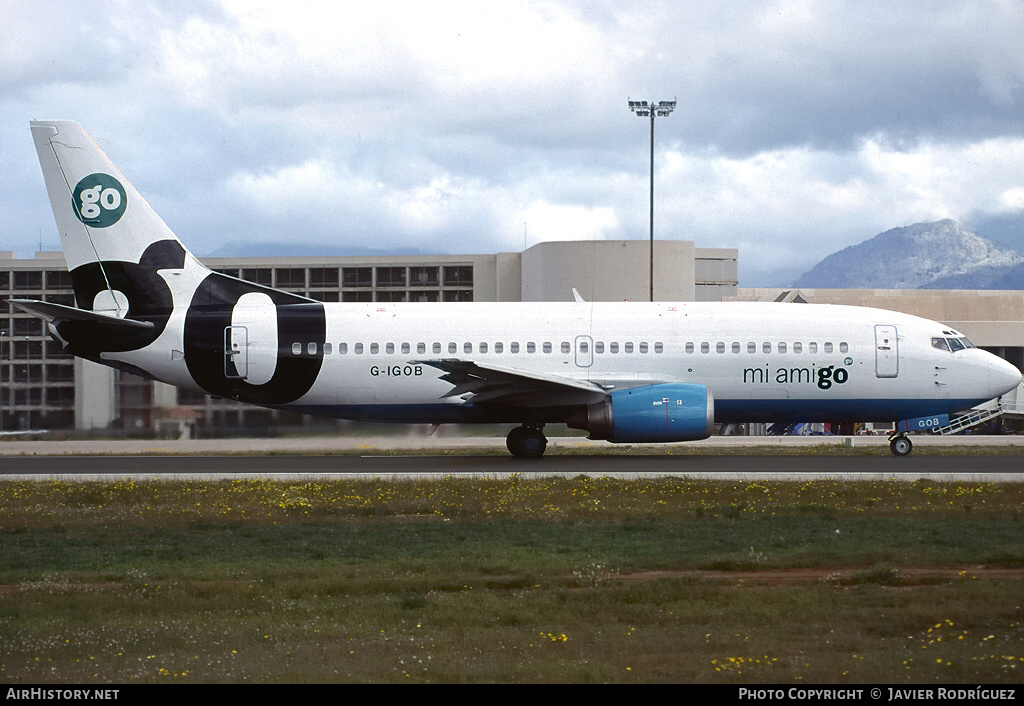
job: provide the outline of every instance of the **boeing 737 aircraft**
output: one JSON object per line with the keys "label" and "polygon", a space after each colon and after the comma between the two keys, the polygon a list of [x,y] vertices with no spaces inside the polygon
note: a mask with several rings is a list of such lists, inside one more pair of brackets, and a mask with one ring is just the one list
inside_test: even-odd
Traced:
{"label": "boeing 737 aircraft", "polygon": [[905,432],[941,426],[952,414],[1004,394],[1021,383],[1016,367],[973,346],[963,335],[940,323],[890,311],[844,306],[753,303],[324,303],[213,272],[197,261],[79,125],[64,121],[33,121],[31,128],[74,289],[77,307],[15,298],[10,303],[47,320],[49,331],[70,354],[172,385],[266,407],[337,418],[420,423],[518,423],[506,438],[509,450],[516,456],[537,457],[545,451],[544,424],[563,423],[610,442],[673,442],[708,438],[715,422],[898,421],[891,443],[893,454],[907,455],[913,447]]}

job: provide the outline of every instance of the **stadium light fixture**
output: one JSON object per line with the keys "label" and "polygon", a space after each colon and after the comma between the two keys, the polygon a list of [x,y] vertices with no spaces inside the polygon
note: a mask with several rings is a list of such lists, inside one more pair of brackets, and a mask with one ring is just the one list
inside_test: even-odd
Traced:
{"label": "stadium light fixture", "polygon": [[639,117],[650,117],[650,123],[650,259],[650,301],[654,302],[654,125],[655,117],[666,117],[676,108],[676,100],[655,102],[628,100],[629,109]]}

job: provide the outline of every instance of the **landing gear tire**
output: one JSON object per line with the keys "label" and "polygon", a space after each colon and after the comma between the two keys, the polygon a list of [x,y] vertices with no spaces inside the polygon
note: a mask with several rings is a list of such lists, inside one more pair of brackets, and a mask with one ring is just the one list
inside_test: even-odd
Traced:
{"label": "landing gear tire", "polygon": [[892,454],[896,456],[907,456],[913,451],[913,445],[910,439],[905,436],[897,436],[890,441],[890,449]]}
{"label": "landing gear tire", "polygon": [[546,450],[547,440],[540,429],[522,426],[511,429],[506,440],[506,446],[513,455],[519,458],[540,458]]}

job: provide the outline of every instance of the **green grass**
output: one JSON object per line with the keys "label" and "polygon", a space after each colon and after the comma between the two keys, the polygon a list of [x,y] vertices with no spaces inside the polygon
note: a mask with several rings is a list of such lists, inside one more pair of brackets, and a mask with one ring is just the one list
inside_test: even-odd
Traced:
{"label": "green grass", "polygon": [[[621,682],[1020,682],[1023,666],[1024,488],[1022,484],[837,482],[698,482],[674,479],[515,478],[502,480],[264,482],[0,482],[0,680],[7,682]],[[809,569],[802,581],[780,580],[780,571]]]}

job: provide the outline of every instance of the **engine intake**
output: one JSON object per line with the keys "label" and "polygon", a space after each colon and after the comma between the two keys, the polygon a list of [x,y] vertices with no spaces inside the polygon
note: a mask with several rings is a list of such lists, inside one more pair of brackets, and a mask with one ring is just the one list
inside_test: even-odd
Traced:
{"label": "engine intake", "polygon": [[668,383],[614,391],[600,402],[590,405],[586,410],[565,420],[569,426],[590,431],[590,439],[616,442],[663,442],[697,440],[707,438],[712,434],[714,421],[714,401],[710,390],[704,385],[688,383]]}

